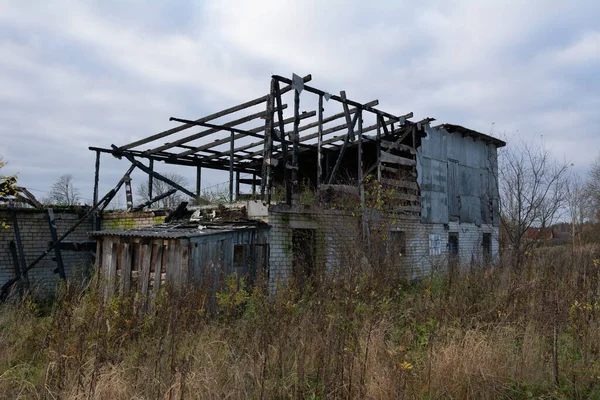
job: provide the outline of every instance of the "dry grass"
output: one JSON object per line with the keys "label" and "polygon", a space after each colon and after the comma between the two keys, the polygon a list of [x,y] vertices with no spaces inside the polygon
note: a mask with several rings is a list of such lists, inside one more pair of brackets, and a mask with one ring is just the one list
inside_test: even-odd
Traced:
{"label": "dry grass", "polygon": [[586,246],[573,254],[569,249],[545,250],[530,256],[523,270],[516,271],[508,266],[489,268],[478,267],[452,276],[432,276],[410,284],[378,274],[377,278],[348,266],[343,274],[326,277],[301,293],[293,288],[282,289],[269,299],[258,290],[249,292],[234,285],[220,295],[217,314],[204,311],[205,297],[200,290],[183,293],[161,293],[151,313],[134,312],[140,299],[124,296],[103,304],[96,281],[85,287],[66,286],[48,308],[31,300],[0,306],[0,392],[4,398],[120,399],[143,398],[179,399],[184,398],[359,398],[382,399],[411,398],[600,398],[600,278],[599,249]]}

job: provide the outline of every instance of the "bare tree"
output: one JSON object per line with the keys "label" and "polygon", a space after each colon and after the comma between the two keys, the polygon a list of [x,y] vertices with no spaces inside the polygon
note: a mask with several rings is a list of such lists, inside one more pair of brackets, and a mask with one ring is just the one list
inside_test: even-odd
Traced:
{"label": "bare tree", "polygon": [[64,174],[55,181],[48,196],[45,200],[46,203],[66,206],[70,206],[78,204],[80,199],[80,191],[74,186],[72,174]]}
{"label": "bare tree", "polygon": [[[178,206],[181,202],[186,200],[186,196],[182,195],[179,191],[160,200],[154,203],[153,207],[172,209]],[[167,192],[173,188],[168,184],[153,177],[152,184],[152,197],[154,198]],[[138,186],[136,191],[137,199],[137,203],[140,204],[150,200],[148,188],[148,181],[145,181]],[[188,184],[186,179],[181,175],[176,173],[168,172],[161,175],[184,187]]]}
{"label": "bare tree", "polygon": [[[556,161],[543,145],[539,147],[521,141],[521,146],[504,149],[500,155],[500,161],[498,177],[500,197],[501,219],[503,227],[515,256],[516,266],[520,266],[524,253],[541,239],[560,216],[560,212],[564,209],[567,200],[566,191],[569,163]],[[534,237],[527,236],[528,230],[534,227],[539,229]]]}
{"label": "bare tree", "polygon": [[573,174],[568,181],[566,188],[566,202],[571,222],[571,237],[573,246],[575,246],[576,240],[576,236],[581,233],[581,228],[586,218],[589,214],[589,197],[584,183],[579,174]]}
{"label": "bare tree", "polygon": [[590,169],[588,180],[586,184],[585,193],[587,197],[588,202],[587,203],[589,208],[588,211],[588,218],[593,221],[597,221],[600,220],[600,156],[598,156],[593,165],[591,171]]}

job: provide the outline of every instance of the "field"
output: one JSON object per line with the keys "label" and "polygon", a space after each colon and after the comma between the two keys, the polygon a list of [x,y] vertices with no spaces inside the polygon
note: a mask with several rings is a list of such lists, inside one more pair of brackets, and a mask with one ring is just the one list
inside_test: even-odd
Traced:
{"label": "field", "polygon": [[472,265],[448,274],[434,273],[416,282],[406,282],[389,276],[384,269],[368,275],[355,265],[323,278],[301,291],[283,287],[271,298],[232,279],[217,298],[217,312],[207,312],[207,298],[201,290],[180,293],[166,290],[155,300],[151,312],[140,312],[142,300],[133,296],[118,297],[104,304],[97,279],[83,286],[68,285],[51,301],[29,299],[0,306],[0,396],[7,398],[122,399],[141,398],[255,398],[305,398],[309,399],[352,398],[390,399],[401,398],[600,398],[600,248],[588,246],[573,250],[569,247],[535,250],[520,268],[503,264],[493,267]]}

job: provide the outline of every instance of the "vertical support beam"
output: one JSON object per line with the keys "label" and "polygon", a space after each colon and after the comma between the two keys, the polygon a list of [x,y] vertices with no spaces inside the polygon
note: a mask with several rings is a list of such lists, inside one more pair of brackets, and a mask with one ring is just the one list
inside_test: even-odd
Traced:
{"label": "vertical support beam", "polygon": [[322,147],[323,125],[323,95],[319,95],[318,108],[318,135],[317,158],[317,190],[320,186],[323,174],[322,167]]}
{"label": "vertical support beam", "polygon": [[131,186],[131,179],[129,175],[128,175],[125,181],[126,200],[127,204],[127,211],[131,211],[133,207],[132,189]]}
{"label": "vertical support beam", "polygon": [[253,198],[256,194],[256,176],[255,172],[252,176],[252,192]]}
{"label": "vertical support beam", "polygon": [[29,283],[26,269],[27,265],[24,253],[24,251],[19,228],[16,210],[14,209],[14,205],[11,205],[12,211],[12,222],[14,230],[16,242],[21,268],[21,278],[27,289],[29,287]]}
{"label": "vertical support beam", "polygon": [[279,82],[272,79],[272,83],[274,81],[274,87],[277,110],[279,131],[283,160],[282,159],[285,186],[286,192],[286,203],[291,206],[291,201],[292,189],[290,185],[288,162],[288,154],[287,141],[285,137],[285,126],[283,116],[283,108],[280,91]]}
{"label": "vertical support beam", "polygon": [[[148,174],[148,199],[152,199],[153,197],[153,179],[152,174]],[[151,159],[149,161],[149,170],[153,172],[154,161],[155,160]]]}
{"label": "vertical support beam", "polygon": [[296,89],[294,92],[294,113],[293,136],[292,141],[293,145],[292,166],[292,195],[296,195],[299,191],[298,173],[299,165],[299,129],[300,117],[299,110],[300,96],[300,92]]}
{"label": "vertical support beam", "polygon": [[[19,263],[17,253],[16,245],[14,241],[11,241],[9,245],[10,249],[11,257],[12,255],[13,265],[15,274],[15,278],[20,279],[21,277],[21,270],[19,266]],[[19,293],[22,298],[23,295],[23,286],[19,284]]]}
{"label": "vertical support beam", "polygon": [[93,206],[96,206],[98,202],[98,193],[99,179],[100,157],[100,151],[96,151],[95,172],[94,184],[93,201]]}
{"label": "vertical support beam", "polygon": [[377,181],[381,181],[382,176],[381,169],[381,123],[380,118],[377,118],[377,124],[376,143],[377,165]]}
{"label": "vertical support beam", "polygon": [[196,197],[199,198],[200,198],[201,194],[201,175],[202,169],[200,165],[197,166],[196,177]]}
{"label": "vertical support beam", "polygon": [[364,239],[369,243],[368,231],[367,222],[367,217],[365,214],[365,197],[363,177],[363,171],[362,148],[362,134],[363,126],[362,109],[358,109],[356,113],[359,113],[358,118],[358,171],[357,171],[359,186],[359,190],[361,202],[362,233]]}
{"label": "vertical support beam", "polygon": [[[66,281],[66,276],[64,268],[64,265],[60,248],[60,244],[54,247],[55,256],[57,264],[59,277],[64,281]],[[54,214],[52,208],[48,208],[47,212],[49,220],[49,225],[51,236],[52,242],[55,243],[58,241],[57,229]]]}
{"label": "vertical support beam", "polygon": [[238,171],[236,171],[236,201],[240,200],[239,199],[240,193],[240,172]]}
{"label": "vertical support beam", "polygon": [[233,181],[234,177],[233,175],[234,169],[233,171],[234,165],[234,143],[235,135],[233,131],[231,131],[230,145],[229,176],[229,202],[232,203],[233,201]]}
{"label": "vertical support beam", "polygon": [[272,137],[274,113],[274,87],[275,83],[273,79],[271,82],[271,91],[266,103],[265,128],[265,134],[263,154],[263,161],[261,181],[261,199],[269,205],[271,195],[270,191],[271,185],[271,173],[273,160],[271,160],[272,152]]}

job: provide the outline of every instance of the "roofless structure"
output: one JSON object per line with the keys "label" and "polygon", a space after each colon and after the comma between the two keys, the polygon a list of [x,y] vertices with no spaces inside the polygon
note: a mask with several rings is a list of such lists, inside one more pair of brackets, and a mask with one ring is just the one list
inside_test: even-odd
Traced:
{"label": "roofless structure", "polygon": [[[273,75],[266,95],[195,120],[171,117],[182,125],[126,144],[113,145],[109,148],[90,147],[96,154],[96,168],[94,192],[94,203],[98,204],[98,183],[101,152],[128,160],[133,168],[138,168],[149,175],[149,198],[152,198],[152,177],[162,180],[191,197],[200,197],[202,170],[207,169],[229,171],[229,199],[240,198],[250,193],[267,204],[271,203],[274,182],[285,189],[285,203],[291,206],[302,185],[318,190],[333,185],[342,185],[360,193],[365,175],[374,174],[383,183],[404,188],[404,211],[418,215],[419,202],[416,181],[416,148],[425,134],[423,128],[433,119],[411,122],[412,113],[387,112],[377,108],[379,101],[358,102],[347,97],[344,91],[335,95],[309,85],[311,74],[304,77],[293,75],[291,79],[277,75]],[[155,171],[153,164],[158,161],[197,168],[196,192],[180,186]],[[129,170],[123,181],[128,187],[128,202],[130,202]]]}

